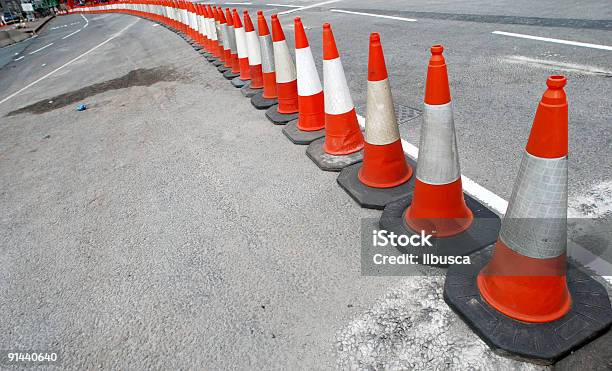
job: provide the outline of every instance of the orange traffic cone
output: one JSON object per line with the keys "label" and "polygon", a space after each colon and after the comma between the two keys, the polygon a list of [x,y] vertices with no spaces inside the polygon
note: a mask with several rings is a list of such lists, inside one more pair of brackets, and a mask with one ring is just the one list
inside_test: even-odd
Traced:
{"label": "orange traffic cone", "polygon": [[235,31],[231,9],[227,8],[226,9],[225,17],[227,26],[227,36],[229,48],[229,64],[230,70],[223,73],[224,77],[229,80],[239,76],[240,70],[238,58]]}
{"label": "orange traffic cone", "polygon": [[254,107],[258,109],[268,109],[277,104],[277,96],[276,77],[274,57],[274,52],[272,38],[269,31],[267,23],[262,11],[261,10],[257,12],[258,18],[258,29],[261,52],[262,63],[263,91],[254,95],[251,99],[251,102]]}
{"label": "orange traffic cone", "polygon": [[498,217],[475,200],[463,194],[451,99],[445,60],[442,54],[444,48],[440,45],[436,45],[431,48],[431,56],[428,68],[425,91],[423,118],[416,174],[412,196],[390,203],[386,206],[380,221],[381,228],[403,235],[424,234],[434,236],[431,240],[432,247],[412,248],[413,247],[400,248],[404,252],[418,254],[423,252],[435,255],[441,259],[420,261],[423,264],[441,266],[452,264],[455,257],[460,257],[487,246],[496,240],[500,222]]}
{"label": "orange traffic cone", "polygon": [[225,15],[223,9],[219,6],[217,13],[218,13],[220,24],[220,30],[222,35],[223,45],[223,66],[218,68],[219,72],[224,73],[231,70],[232,66],[231,49],[231,42],[229,34],[230,34]]}
{"label": "orange traffic cone", "polygon": [[218,49],[218,39],[214,16],[213,15],[210,6],[206,5],[205,4],[204,8],[209,36],[209,47],[208,49],[210,54],[207,58],[208,62],[213,62],[217,60],[219,56]]}
{"label": "orange traffic cone", "polygon": [[223,66],[225,62],[225,52],[224,43],[225,45],[223,28],[221,24],[221,19],[219,15],[219,12],[217,8],[212,5],[210,8],[214,18],[215,22],[215,26],[216,34],[218,38],[217,43],[216,53],[213,53],[213,55],[217,56],[219,60],[211,62],[214,66],[219,67]]}
{"label": "orange traffic cone", "polygon": [[395,112],[385,61],[379,33],[372,33],[370,37],[368,72],[367,111],[365,125],[365,142],[363,162],[344,168],[341,172],[337,180],[340,186],[363,207],[381,209],[388,203],[406,197],[412,192],[413,182],[407,183],[411,177],[413,172],[404,154]]}
{"label": "orange traffic cone", "polygon": [[236,42],[240,75],[232,80],[231,82],[234,87],[241,88],[247,84],[250,79],[250,72],[248,58],[248,54],[246,42],[246,34],[239,15],[236,9],[233,9],[232,14],[233,18]]}
{"label": "orange traffic cone", "polygon": [[568,108],[564,87],[567,80],[562,76],[550,76],[547,82],[548,88],[541,99],[498,239],[492,252],[488,249],[471,255],[472,265],[449,270],[444,293],[446,302],[462,316],[486,343],[507,352],[551,364],[601,333],[612,324],[612,310],[605,288],[588,275],[570,266],[568,271],[566,259],[567,252]]}
{"label": "orange traffic cone", "polygon": [[283,130],[283,133],[295,144],[308,144],[315,140],[325,136],[325,131],[324,96],[322,87],[311,50],[308,41],[303,25],[300,18],[296,17],[294,21],[295,37],[295,47],[299,112],[298,120],[289,122]]}
{"label": "orange traffic cone", "polygon": [[326,22],[323,26],[323,67],[324,75],[325,137],[311,143],[307,150],[307,154],[323,171],[339,171],[345,167],[361,161],[363,157],[364,140],[357,120],[356,113],[334,37],[330,25]]}
{"label": "orange traffic cone", "polygon": [[245,10],[243,14],[248,56],[248,62],[250,71],[251,83],[243,88],[241,91],[245,96],[250,98],[263,88],[263,78],[261,60],[261,51],[257,34],[254,29],[253,23],[247,10]]}
{"label": "orange traffic cone", "polygon": [[272,123],[282,125],[297,118],[298,108],[297,85],[297,78],[295,66],[288,47],[283,30],[277,15],[272,15],[271,19],[272,27],[272,35],[274,54],[274,60],[276,76],[276,84],[278,105],[267,110],[266,116]]}

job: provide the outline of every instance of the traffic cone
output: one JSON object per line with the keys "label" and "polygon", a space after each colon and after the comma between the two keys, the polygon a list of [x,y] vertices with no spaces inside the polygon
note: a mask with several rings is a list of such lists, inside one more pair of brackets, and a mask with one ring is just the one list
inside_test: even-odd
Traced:
{"label": "traffic cone", "polygon": [[217,60],[219,55],[218,52],[218,38],[216,30],[214,18],[211,9],[209,5],[203,5],[204,10],[206,15],[206,24],[209,35],[208,51],[210,55],[205,58],[210,62],[213,62]]}
{"label": "traffic cone", "polygon": [[382,47],[379,33],[371,33],[370,40],[368,70],[367,108],[365,127],[365,142],[363,162],[352,165],[343,169],[337,180],[340,186],[357,202],[363,207],[381,209],[388,203],[408,196],[412,191],[414,184],[410,182],[413,172],[412,168],[404,154],[398,126]]}
{"label": "traffic cone", "polygon": [[239,62],[238,58],[237,49],[237,44],[233,19],[232,11],[228,8],[226,8],[226,13],[227,27],[228,37],[230,49],[230,71],[223,72],[223,75],[226,79],[231,80],[239,76],[240,72]]}
{"label": "traffic cone", "polygon": [[297,82],[299,109],[298,121],[290,121],[282,131],[294,144],[308,144],[317,139],[322,138],[325,134],[324,94],[314,60],[303,25],[299,16],[294,19]]}
{"label": "traffic cone", "polygon": [[326,23],[323,26],[323,61],[324,83],[325,129],[326,133],[325,137],[314,141],[308,146],[306,153],[323,171],[339,171],[343,168],[361,161],[363,157],[364,140],[357,120],[356,113],[333,34],[330,24]]}
{"label": "traffic cone", "polygon": [[462,256],[487,246],[496,240],[500,222],[498,217],[475,200],[463,194],[449,85],[445,60],[442,54],[444,48],[440,45],[434,45],[431,50],[425,89],[424,114],[413,194],[409,197],[390,203],[385,207],[380,223],[382,228],[404,235],[425,234],[434,236],[431,240],[433,246],[420,249],[407,248],[401,251],[419,254],[423,249],[427,252],[445,258],[439,261],[425,261],[420,263],[431,265],[448,266],[449,256]]}
{"label": "traffic cone", "polygon": [[266,112],[266,117],[273,123],[279,125],[284,125],[288,122],[297,119],[298,113],[297,80],[296,69],[287,44],[283,30],[277,15],[272,15],[271,19],[272,27],[272,35],[274,54],[274,60],[276,76],[276,84],[278,105],[275,107],[270,107]]}
{"label": "traffic cone", "polygon": [[206,18],[206,14],[204,9],[204,5],[200,4],[195,5],[197,13],[198,26],[200,31],[200,39],[202,48],[199,52],[205,57],[210,56],[209,47],[209,40],[210,36],[208,31],[208,27]]}
{"label": "traffic cone", "polygon": [[562,76],[550,76],[547,82],[548,88],[540,101],[499,237],[494,247],[470,255],[471,264],[449,268],[444,290],[444,299],[485,342],[495,349],[546,364],[551,364],[603,333],[612,325],[612,308],[605,288],[591,277],[566,262],[567,249],[568,141],[568,107],[564,87],[567,80]]}
{"label": "traffic cone", "polygon": [[250,98],[263,89],[263,76],[261,62],[261,51],[257,34],[254,29],[252,21],[247,10],[245,10],[243,14],[247,45],[248,59],[251,81],[249,84],[241,89],[243,95]]}
{"label": "traffic cone", "polygon": [[250,74],[246,41],[246,34],[239,15],[236,9],[233,9],[232,13],[234,25],[237,53],[239,68],[239,76],[231,80],[232,85],[237,88],[241,88],[247,84],[250,80]]}
{"label": "traffic cone", "polygon": [[222,61],[223,59],[223,65],[218,68],[219,72],[224,73],[231,70],[232,61],[231,60],[231,43],[229,35],[229,30],[224,12],[222,8],[218,6],[217,12],[219,19],[220,27],[220,31],[222,36],[223,54]]}
{"label": "traffic cone", "polygon": [[215,28],[215,32],[218,38],[217,43],[216,54],[214,53],[212,54],[219,58],[211,63],[218,68],[224,65],[225,61],[225,51],[224,44],[225,44],[223,28],[221,22],[218,9],[214,6],[211,6],[210,8],[214,18]]}
{"label": "traffic cone", "polygon": [[254,95],[251,99],[251,102],[254,107],[258,109],[268,109],[278,103],[277,100],[276,77],[275,69],[274,52],[272,40],[263,12],[261,10],[257,12],[258,16],[258,30],[262,61],[263,91]]}

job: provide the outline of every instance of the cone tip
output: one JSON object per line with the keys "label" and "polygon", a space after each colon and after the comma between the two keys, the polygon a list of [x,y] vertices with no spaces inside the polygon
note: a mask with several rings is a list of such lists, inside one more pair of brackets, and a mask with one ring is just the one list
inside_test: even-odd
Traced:
{"label": "cone tip", "polygon": [[263,11],[262,10],[258,10],[257,13],[258,16],[263,16]]}
{"label": "cone tip", "polygon": [[433,55],[440,55],[443,53],[444,49],[444,48],[442,45],[438,44],[435,45],[434,45],[430,48],[432,56]]}
{"label": "cone tip", "polygon": [[331,25],[328,23],[324,23],[322,27],[323,27],[323,29],[329,30],[331,29]]}
{"label": "cone tip", "polygon": [[566,85],[567,81],[566,77],[562,75],[553,75],[548,78],[546,83],[547,83],[548,88],[553,89],[561,89]]}
{"label": "cone tip", "polygon": [[271,17],[272,20],[274,20],[278,21],[278,17],[277,14],[273,14]]}
{"label": "cone tip", "polygon": [[372,32],[370,36],[370,42],[372,43],[376,43],[376,42],[380,43],[380,34],[376,32]]}

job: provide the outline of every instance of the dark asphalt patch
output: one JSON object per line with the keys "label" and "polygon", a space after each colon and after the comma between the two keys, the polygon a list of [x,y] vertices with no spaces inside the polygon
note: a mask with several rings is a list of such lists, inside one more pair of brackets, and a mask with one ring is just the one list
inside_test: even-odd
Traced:
{"label": "dark asphalt patch", "polygon": [[490,15],[464,14],[429,12],[404,11],[396,10],[385,10],[381,9],[374,12],[369,9],[351,9],[351,11],[362,12],[376,14],[416,18],[425,18],[469,22],[520,25],[548,27],[556,27],[582,29],[612,30],[612,20],[607,20],[568,19],[556,18],[528,17],[514,16]]}
{"label": "dark asphalt patch", "polygon": [[24,113],[40,114],[60,108],[82,101],[87,98],[107,91],[122,89],[135,86],[150,86],[158,82],[167,81],[177,81],[181,76],[173,69],[166,66],[161,66],[154,68],[146,69],[142,68],[133,70],[121,77],[94,84],[80,89],[49,98],[44,99],[29,105],[10,112],[6,116],[13,116]]}

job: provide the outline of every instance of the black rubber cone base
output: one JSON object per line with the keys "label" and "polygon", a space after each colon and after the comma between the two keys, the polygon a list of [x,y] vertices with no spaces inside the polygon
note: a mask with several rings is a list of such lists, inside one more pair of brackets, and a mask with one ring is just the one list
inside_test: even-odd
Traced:
{"label": "black rubber cone base", "polygon": [[239,73],[235,73],[230,70],[232,69],[226,70],[228,71],[223,72],[223,77],[229,80],[231,80],[238,77],[239,75]]}
{"label": "black rubber cone base", "polygon": [[278,125],[284,125],[293,120],[296,120],[298,117],[298,113],[283,114],[278,112],[278,108],[279,107],[275,106],[270,108],[266,111],[265,115],[273,124]]}
{"label": "black rubber cone base", "polygon": [[197,44],[193,44],[192,47],[197,51],[203,50],[202,49],[201,45]]}
{"label": "black rubber cone base", "polygon": [[249,80],[242,80],[238,77],[235,77],[235,78],[231,80],[231,84],[235,87],[237,88],[241,88],[248,84],[249,82]]}
{"label": "black rubber cone base", "polygon": [[273,106],[277,105],[278,103],[276,98],[270,99],[264,98],[263,95],[263,90],[260,91],[253,96],[252,95],[251,101],[252,105],[256,108],[260,110],[268,109]]}
{"label": "black rubber cone base", "polygon": [[413,191],[416,171],[416,164],[406,156],[406,161],[413,170],[413,174],[409,180],[395,187],[389,188],[376,188],[370,187],[364,184],[358,179],[358,175],[363,163],[354,164],[343,169],[337,179],[338,184],[363,208],[379,209],[382,210],[389,203],[406,197],[411,195]]}
{"label": "black rubber cone base", "polygon": [[227,67],[223,64],[219,66],[218,65],[217,69],[219,72],[223,74],[228,71],[231,71],[231,67]]}
{"label": "black rubber cone base", "polygon": [[205,58],[206,58],[211,55],[210,54],[210,53],[203,48],[199,50],[200,54]]}
{"label": "black rubber cone base", "polygon": [[354,153],[346,155],[334,155],[328,154],[323,150],[325,138],[321,138],[314,141],[307,147],[306,152],[307,155],[321,170],[339,172],[344,168],[362,161],[363,159],[363,149]]}
{"label": "black rubber cone base", "polygon": [[216,59],[212,61],[211,64],[216,67],[220,67],[223,66],[224,62],[219,59]]}
{"label": "black rubber cone base", "polygon": [[477,287],[476,278],[479,272],[489,261],[493,246],[470,255],[471,265],[453,265],[448,270],[444,287],[444,300],[469,326],[484,341],[498,354],[521,359],[540,364],[552,364],[607,331],[612,324],[612,310],[606,290],[602,285],[572,265],[568,264],[567,275],[567,283],[572,299],[572,307],[566,315],[555,321],[547,323],[527,323],[510,318],[490,306],[481,296]]}
{"label": "black rubber cone base", "polygon": [[213,54],[208,54],[210,55],[205,55],[205,57],[208,61],[212,63],[218,60]]}
{"label": "black rubber cone base", "polygon": [[242,88],[241,87],[241,92],[245,97],[250,98],[257,94],[257,93],[262,92],[262,89],[255,89],[251,88],[251,84],[249,81],[249,83]]}
{"label": "black rubber cone base", "polygon": [[317,139],[321,138],[325,136],[325,129],[314,131],[304,131],[300,130],[297,126],[298,120],[294,120],[286,124],[286,125],[282,130],[283,134],[293,143],[299,145],[306,145]]}
{"label": "black rubber cone base", "polygon": [[[402,253],[415,254],[420,257],[419,264],[441,267],[448,267],[447,258],[468,255],[487,246],[496,242],[501,224],[499,217],[479,202],[468,195],[464,195],[466,204],[473,214],[473,220],[471,226],[466,230],[456,235],[443,238],[433,238],[429,240],[432,246],[420,247],[397,247]],[[413,231],[406,224],[404,218],[405,212],[412,200],[412,194],[404,198],[387,204],[384,209],[379,222],[380,228],[397,234],[406,236],[421,235],[421,231]],[[431,260],[427,261],[423,259],[425,254],[438,257],[439,262]]]}

